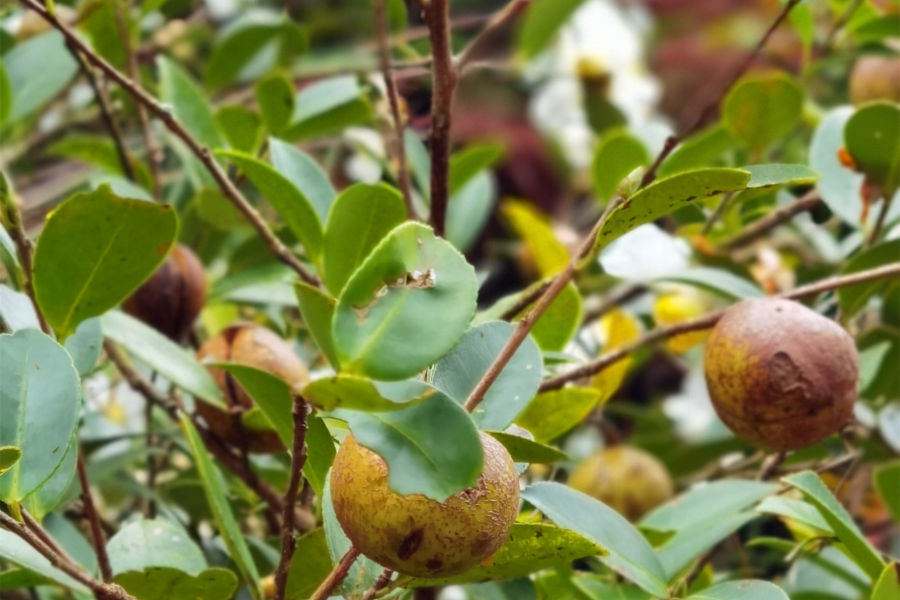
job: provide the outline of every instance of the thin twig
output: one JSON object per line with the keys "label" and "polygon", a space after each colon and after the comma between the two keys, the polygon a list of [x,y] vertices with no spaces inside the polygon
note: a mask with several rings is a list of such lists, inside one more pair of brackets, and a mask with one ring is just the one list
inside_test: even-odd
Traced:
{"label": "thin twig", "polygon": [[616,307],[636,298],[648,291],[647,285],[639,283],[632,283],[611,292],[607,297],[603,298],[602,302],[597,306],[585,311],[582,321],[585,323],[589,323],[598,319]]}
{"label": "thin twig", "polygon": [[367,590],[362,597],[361,600],[373,600],[379,592],[390,584],[394,572],[390,569],[384,569],[372,586],[372,587]]}
{"label": "thin twig", "polygon": [[472,62],[478,55],[482,48],[494,35],[500,29],[513,20],[531,4],[533,0],[511,0],[507,5],[490,16],[484,27],[457,56],[457,69],[462,76]]}
{"label": "thin twig", "polygon": [[498,317],[499,320],[507,321],[511,321],[543,295],[551,285],[552,280],[546,280],[530,289],[525,291],[515,303]]}
{"label": "thin twig", "polygon": [[[664,327],[656,328],[630,343],[602,355],[595,360],[563,374],[544,380],[540,387],[540,392],[558,389],[570,382],[594,375],[623,359],[635,351],[655,344],[663,340],[685,333],[713,328],[726,310],[720,310],[691,320]],[[795,299],[810,296],[848,286],[881,279],[900,276],[900,262],[844,276],[833,277],[805,286],[800,287],[777,296],[782,298]]]}
{"label": "thin twig", "polygon": [[104,582],[109,582],[112,578],[112,570],[106,548],[106,541],[98,513],[92,495],[83,454],[80,449],[77,459],[77,471],[82,491],[82,501],[84,508],[85,516],[90,528],[92,545],[97,556],[99,569]]}
{"label": "thin twig", "polygon": [[399,96],[393,73],[391,61],[391,49],[388,37],[387,0],[375,0],[374,8],[380,65],[386,88],[386,93],[390,108],[394,132],[394,153],[397,163],[398,183],[406,204],[408,218],[415,219],[416,213],[412,199],[411,190],[410,175],[407,163],[404,127],[399,104]]}
{"label": "thin twig", "polygon": [[26,232],[22,221],[21,211],[17,200],[13,197],[12,190],[8,190],[7,193],[1,194],[0,202],[2,202],[2,216],[0,220],[6,228],[16,247],[20,262],[23,279],[23,288],[30,299],[42,331],[48,335],[52,335],[52,331],[42,312],[37,300],[33,283],[33,267],[32,263],[33,245]]}
{"label": "thin twig", "polygon": [[894,195],[888,196],[886,193],[882,201],[882,205],[872,231],[867,241],[867,246],[872,246],[877,242],[885,223],[890,210]]}
{"label": "thin twig", "polygon": [[163,122],[165,126],[189,148],[211,174],[223,193],[245,217],[258,233],[272,254],[280,261],[292,268],[303,280],[311,285],[319,286],[319,280],[308,272],[301,262],[278,238],[260,215],[228,177],[226,172],[213,156],[210,149],[200,144],[175,118],[170,109],[164,106],[144,90],[141,86],[118,71],[92,50],[75,34],[36,0],[19,0],[20,3],[36,12],[46,21],[62,33],[67,42],[71,44],[92,64],[102,71],[106,76],[115,81],[138,102],[144,104],[151,113]]}
{"label": "thin twig", "polygon": [[787,452],[776,452],[766,457],[763,461],[759,471],[756,477],[756,481],[767,481],[775,475],[787,456]]}
{"label": "thin twig", "polygon": [[350,568],[355,561],[360,555],[360,551],[354,546],[352,546],[341,559],[314,593],[310,596],[309,600],[324,600],[332,595],[332,593],[343,581],[347,576]]}
{"label": "thin twig", "polygon": [[794,202],[772,212],[748,226],[739,234],[724,241],[719,245],[720,249],[728,251],[735,250],[745,246],[766,234],[778,226],[788,221],[798,214],[811,211],[820,204],[821,200],[817,192],[812,190]]}
{"label": "thin twig", "polygon": [[712,229],[716,223],[724,213],[734,195],[733,193],[728,193],[723,195],[720,201],[713,212],[706,221],[701,231],[701,236],[706,236]]}
{"label": "thin twig", "polygon": [[449,23],[449,0],[430,0],[421,4],[425,20],[429,28],[433,59],[430,150],[431,154],[430,221],[436,235],[444,236],[446,215],[449,196],[449,176],[450,138],[452,107],[458,75],[452,53]]}
{"label": "thin twig", "polygon": [[308,426],[307,421],[309,406],[300,395],[296,394],[293,399],[293,416],[294,432],[290,478],[288,488],[285,494],[282,521],[282,549],[281,558],[275,576],[275,592],[273,600],[284,600],[285,596],[289,571],[296,544],[296,540],[294,528],[295,514],[294,508],[302,479],[302,472],[307,456],[306,435]]}

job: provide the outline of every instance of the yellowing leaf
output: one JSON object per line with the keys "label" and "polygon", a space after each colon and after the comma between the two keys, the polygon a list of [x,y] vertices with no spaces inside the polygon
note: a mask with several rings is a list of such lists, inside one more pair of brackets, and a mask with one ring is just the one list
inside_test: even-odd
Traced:
{"label": "yellowing leaf", "polygon": [[505,202],[502,210],[510,225],[520,239],[525,243],[528,253],[533,260],[536,268],[541,277],[553,275],[565,267],[569,260],[569,254],[566,248],[555,236],[548,219],[534,206],[524,201],[510,199]]}
{"label": "yellowing leaf", "polygon": [[[636,339],[640,335],[641,326],[635,317],[620,309],[615,309],[604,316],[600,321],[599,326],[605,340],[603,348],[604,353],[614,350]],[[613,364],[596,375],[591,382],[591,386],[600,391],[600,402],[606,402],[619,387],[624,379],[633,361],[630,356]]]}
{"label": "yellowing leaf", "polygon": [[[706,313],[703,303],[695,295],[685,293],[674,292],[660,295],[654,303],[653,316],[656,323],[661,326],[677,324],[700,316]],[[708,332],[704,330],[679,335],[668,339],[666,345],[669,351],[678,354],[684,353],[693,347],[705,341]]]}

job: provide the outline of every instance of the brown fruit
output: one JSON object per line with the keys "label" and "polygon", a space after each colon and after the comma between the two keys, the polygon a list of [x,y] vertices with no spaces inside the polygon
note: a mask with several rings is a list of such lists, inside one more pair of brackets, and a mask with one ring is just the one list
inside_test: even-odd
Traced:
{"label": "brown fruit", "polygon": [[849,87],[850,98],[854,106],[875,101],[883,101],[900,102],[900,57],[884,55],[871,55],[861,57],[856,61],[850,78]]}
{"label": "brown fruit", "polygon": [[347,536],[362,553],[380,565],[403,574],[420,577],[442,577],[460,573],[476,566],[489,557],[503,544],[518,513],[519,485],[514,463],[506,449],[492,437],[480,433],[484,452],[484,471],[477,484],[441,502],[419,495],[402,496],[388,487],[388,466],[379,455],[357,443],[351,434],[345,439],[336,455],[331,476],[331,494],[336,516]]}
{"label": "brown fruit", "polygon": [[[294,388],[301,389],[308,381],[308,373],[306,368],[287,343],[270,330],[261,326],[243,324],[230,327],[205,342],[197,352],[197,360],[204,361],[232,362],[250,366],[278,376]],[[197,400],[197,411],[204,419],[212,431],[232,445],[239,446],[245,443],[250,452],[279,452],[285,449],[276,432],[270,430],[260,431],[250,431],[240,425],[241,414],[255,406],[253,401],[229,373],[214,367],[207,368],[219,386],[232,410],[228,412],[202,401]]]}
{"label": "brown fruit", "polygon": [[149,279],[145,282],[124,302],[123,307],[125,311],[175,341],[184,342],[204,304],[206,296],[206,281],[202,264],[196,256],[188,247],[179,244],[174,246],[168,257]]}
{"label": "brown fruit", "polygon": [[858,354],[853,339],[837,324],[796,302],[773,298],[745,300],[728,309],[709,336],[705,357],[705,373],[711,400],[719,417],[736,435],[755,445],[785,451],[807,447],[838,431],[852,414],[855,401],[859,366]]}
{"label": "brown fruit", "polygon": [[642,450],[628,446],[620,445],[607,448],[595,453],[577,465],[568,479],[569,486],[599,500],[624,516],[630,521],[635,522],[648,512],[672,498],[674,494],[674,484],[664,465],[652,455]]}

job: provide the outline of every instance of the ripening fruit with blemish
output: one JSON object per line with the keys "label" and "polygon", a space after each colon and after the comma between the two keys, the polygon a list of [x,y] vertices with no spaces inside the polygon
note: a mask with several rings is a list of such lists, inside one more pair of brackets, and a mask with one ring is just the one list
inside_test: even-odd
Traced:
{"label": "ripening fruit with blemish", "polygon": [[206,299],[206,282],[203,265],[191,249],[178,243],[172,249],[169,255],[156,271],[123,304],[123,310],[152,327],[174,341],[181,343],[186,340],[193,324],[203,307]]}
{"label": "ripening fruit with blemish", "polygon": [[506,449],[492,437],[480,432],[484,455],[484,470],[475,485],[441,502],[419,495],[402,496],[388,486],[388,467],[380,455],[359,444],[351,434],[344,440],[335,458],[330,480],[332,501],[338,521],[351,542],[367,557],[385,567],[403,574],[419,577],[441,577],[461,573],[478,565],[488,558],[504,543],[518,513],[519,501],[519,484],[514,462]]}
{"label": "ripening fruit with blemish", "polygon": [[[309,380],[307,369],[289,345],[273,332],[265,327],[249,324],[240,324],[228,328],[205,342],[196,353],[199,362],[231,362],[254,367],[279,377],[295,389],[300,390]],[[231,411],[227,411],[197,399],[197,410],[215,434],[233,446],[240,447],[246,443],[249,452],[283,452],[284,447],[277,433],[270,429],[253,431],[241,425],[241,416],[254,407],[255,403],[232,376],[221,369],[209,365],[208,369],[222,392]]]}
{"label": "ripening fruit with blemish", "polygon": [[571,474],[567,482],[569,486],[598,500],[611,507],[630,521],[635,522],[650,511],[674,496],[674,484],[665,466],[654,456],[640,449],[625,445],[616,445],[596,452],[578,464]]}
{"label": "ripening fruit with blemish", "polygon": [[728,309],[710,334],[705,353],[705,375],[712,402],[719,417],[737,436],[755,445],[780,451],[794,450],[810,446],[839,431],[852,415],[857,395],[859,359],[854,340],[836,323],[794,301],[772,298],[744,300]]}

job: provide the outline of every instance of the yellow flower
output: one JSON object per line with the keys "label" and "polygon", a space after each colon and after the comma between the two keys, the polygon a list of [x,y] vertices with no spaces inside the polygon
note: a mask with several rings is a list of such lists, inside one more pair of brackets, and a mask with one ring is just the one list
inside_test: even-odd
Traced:
{"label": "yellow flower", "polygon": [[[695,294],[677,292],[659,295],[654,303],[653,314],[655,322],[660,326],[677,324],[703,315],[706,311],[704,304]],[[705,341],[707,334],[706,330],[682,334],[669,339],[666,344],[669,351],[678,354],[683,354],[693,347]]]}

